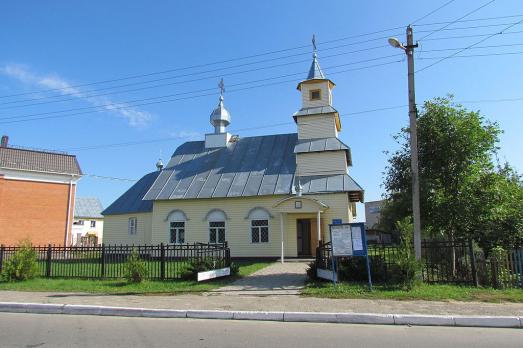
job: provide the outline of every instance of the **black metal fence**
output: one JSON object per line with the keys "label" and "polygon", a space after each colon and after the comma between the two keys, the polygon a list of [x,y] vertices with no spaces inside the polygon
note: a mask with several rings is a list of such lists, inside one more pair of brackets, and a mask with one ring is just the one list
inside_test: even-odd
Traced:
{"label": "black metal fence", "polygon": [[[487,286],[497,288],[523,288],[523,249],[512,250],[500,255],[485,258],[483,252],[474,250],[472,241],[422,241],[422,249],[421,274],[424,282],[429,283],[460,284],[478,286]],[[399,254],[399,246],[380,244],[373,244],[368,246],[368,251],[371,264],[375,265],[374,269],[380,272],[380,279],[391,279]],[[324,243],[317,248],[316,261],[318,268],[332,270],[331,249],[331,243]]]}
{"label": "black metal fence", "polygon": [[[157,280],[169,280],[182,278],[192,264],[204,263],[212,269],[229,267],[231,263],[230,250],[227,243],[209,244],[196,243],[188,244],[129,245],[74,246],[70,247],[56,246],[33,246],[37,254],[39,276],[50,278],[54,277],[96,279],[113,279],[125,277],[125,265],[132,252],[136,250],[147,269],[146,279]],[[0,273],[5,263],[20,247],[1,245],[0,250]]]}

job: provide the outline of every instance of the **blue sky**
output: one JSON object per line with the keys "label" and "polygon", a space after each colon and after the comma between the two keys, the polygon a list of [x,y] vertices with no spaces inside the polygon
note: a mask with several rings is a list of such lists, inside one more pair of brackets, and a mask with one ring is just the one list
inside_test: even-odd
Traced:
{"label": "blue sky", "polygon": [[[305,76],[310,64],[311,36],[316,33],[320,63],[328,77],[335,81],[334,106],[343,114],[341,139],[352,147],[353,165],[349,172],[366,189],[366,200],[379,199],[383,191],[380,185],[387,158],[383,151],[397,148],[391,136],[408,123],[407,108],[400,108],[364,113],[358,112],[407,104],[406,66],[400,51],[387,46],[387,36],[404,38],[405,26],[448,1],[321,1],[220,1],[20,1],[4,3],[0,16],[0,133],[9,135],[11,144],[48,149],[64,149],[76,154],[85,173],[100,176],[135,179],[152,170],[159,156],[166,161],[179,144],[188,140],[199,140],[212,129],[208,117],[218,100],[217,82],[222,75],[229,90],[225,96],[225,103],[232,116],[231,131],[242,136],[295,132],[291,114],[300,108],[300,94],[295,88],[298,80]],[[478,45],[485,48],[469,49],[459,54],[476,56],[448,59],[416,74],[417,103],[452,92],[458,102],[491,99],[523,98],[522,79],[523,23]],[[416,54],[416,67],[420,69],[454,52],[441,49],[464,48],[523,19],[523,4],[517,0],[497,0],[463,19],[475,19],[508,16],[513,17],[456,23],[443,28],[446,24],[418,25],[414,27],[415,37],[421,41]],[[469,109],[480,110],[490,120],[497,121],[505,131],[501,138],[500,159],[508,161],[522,173],[521,138],[523,133],[522,100],[505,102],[464,103]],[[78,195],[99,197],[106,207],[130,186],[132,182],[87,176],[80,181]],[[488,1],[457,0],[415,24],[439,23],[457,19]],[[226,60],[230,62],[104,83],[98,82],[210,63]],[[100,145],[141,141],[141,145],[80,149]],[[31,118],[67,115],[59,118],[48,118],[27,122],[5,123],[35,114]],[[397,28],[370,35],[350,37],[391,28]],[[234,91],[268,83],[272,85]],[[135,102],[164,95],[174,96]],[[149,101],[178,100],[153,104]],[[60,90],[41,92],[50,88],[65,88]]]}

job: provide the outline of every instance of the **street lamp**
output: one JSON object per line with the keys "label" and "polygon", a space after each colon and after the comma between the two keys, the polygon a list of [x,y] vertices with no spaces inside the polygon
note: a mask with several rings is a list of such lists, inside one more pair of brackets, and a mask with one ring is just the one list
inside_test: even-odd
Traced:
{"label": "street lamp", "polygon": [[421,259],[421,234],[420,211],[420,194],[419,185],[418,162],[417,126],[417,114],[415,98],[414,71],[414,48],[418,47],[418,44],[414,44],[413,39],[413,30],[411,24],[406,28],[407,45],[404,46],[397,38],[390,37],[387,42],[393,47],[402,49],[406,53],[408,62],[408,88],[409,110],[410,132],[411,165],[412,183],[412,207],[413,211],[414,239],[415,256],[418,261]]}

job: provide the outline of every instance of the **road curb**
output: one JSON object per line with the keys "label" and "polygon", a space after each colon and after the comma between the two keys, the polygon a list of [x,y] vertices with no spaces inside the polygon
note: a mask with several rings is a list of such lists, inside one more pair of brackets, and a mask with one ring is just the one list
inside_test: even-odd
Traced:
{"label": "road curb", "polygon": [[133,317],[164,318],[224,319],[229,320],[248,320],[294,322],[336,323],[353,324],[404,325],[427,326],[449,326],[472,327],[517,328],[523,328],[523,317],[511,316],[468,316],[405,314],[352,313],[302,312],[237,311],[199,310],[153,309],[144,308],[83,305],[1,302],[0,302],[0,312],[21,313],[50,314],[87,315]]}

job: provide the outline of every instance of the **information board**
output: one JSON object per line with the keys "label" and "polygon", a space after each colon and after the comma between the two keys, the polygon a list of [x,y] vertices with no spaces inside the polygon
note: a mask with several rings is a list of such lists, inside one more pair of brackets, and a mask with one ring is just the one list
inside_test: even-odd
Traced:
{"label": "information board", "polygon": [[333,250],[333,256],[366,256],[366,240],[365,231],[361,223],[353,223],[351,224],[338,224],[330,226],[331,239]]}
{"label": "information board", "polygon": [[332,225],[330,230],[333,253],[333,256],[353,256],[353,249],[351,227],[347,223],[342,225]]}

